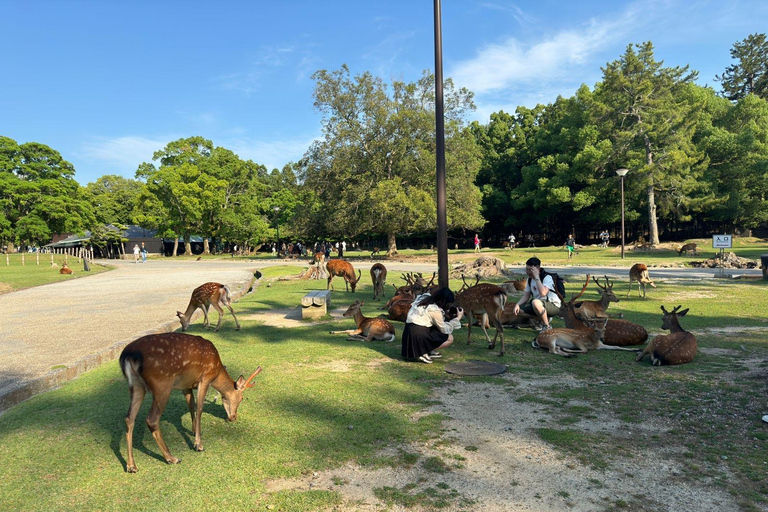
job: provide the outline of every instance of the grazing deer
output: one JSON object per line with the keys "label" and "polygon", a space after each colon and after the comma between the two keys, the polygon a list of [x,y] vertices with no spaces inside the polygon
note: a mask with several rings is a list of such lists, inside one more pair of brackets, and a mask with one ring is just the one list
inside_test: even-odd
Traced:
{"label": "grazing deer", "polygon": [[68,266],[66,262],[61,264],[63,265],[62,266],[59,271],[60,274],[73,274],[73,272],[71,268],[69,267]]}
{"label": "grazing deer", "polygon": [[583,320],[588,320],[598,318],[609,318],[607,310],[611,302],[619,303],[619,301],[612,289],[613,285],[605,275],[605,285],[601,285],[598,279],[593,276],[592,279],[599,289],[599,293],[602,298],[598,301],[584,301],[574,304],[574,309],[577,316]]}
{"label": "grazing deer", "polygon": [[[147,391],[152,392],[153,400],[146,422],[167,463],[176,464],[182,461],[172,455],[162,437],[159,426],[161,417],[173,389],[180,389],[184,395],[191,415],[195,437],[194,446],[195,451],[203,451],[201,436],[201,417],[205,396],[209,386],[220,392],[228,421],[236,421],[237,410],[242,400],[244,390],[252,386],[251,381],[261,370],[260,366],[247,380],[241,375],[236,382],[231,379],[221,361],[218,352],[211,342],[201,337],[178,333],[165,333],[145,336],[134,341],[125,347],[120,356],[119,363],[130,389],[130,405],[126,418],[128,455],[126,471],[130,473],[138,472],[133,455],[133,433],[135,420]],[[197,405],[192,391],[196,387],[197,391]]]}
{"label": "grazing deer", "polygon": [[354,317],[357,328],[352,330],[330,331],[331,334],[348,334],[352,337],[370,342],[375,339],[389,342],[395,340],[395,330],[393,325],[387,320],[381,317],[369,318],[362,315],[361,308],[366,303],[357,300],[350,305],[343,315],[345,317]]}
{"label": "grazing deer", "polygon": [[333,277],[338,276],[344,279],[347,292],[348,292],[351,285],[351,291],[354,293],[357,284],[361,276],[361,272],[359,269],[357,279],[355,276],[354,267],[347,260],[335,259],[334,260],[328,261],[326,265],[326,270],[328,274],[327,283],[327,289],[333,290],[332,281]]}
{"label": "grazing deer", "polygon": [[189,303],[186,310],[183,314],[177,310],[177,314],[182,326],[182,331],[186,331],[188,327],[194,312],[199,308],[203,309],[204,319],[204,327],[209,326],[208,310],[212,305],[219,315],[218,322],[215,331],[219,330],[224,312],[221,306],[223,305],[227,307],[233,316],[236,323],[236,330],[240,330],[240,325],[231,306],[231,291],[227,286],[219,283],[212,282],[208,282],[196,288],[193,292]]}
{"label": "grazing deer", "polygon": [[687,253],[691,252],[692,254],[697,255],[698,254],[697,245],[696,243],[688,243],[677,249],[678,248],[674,249],[678,252],[678,256],[681,256],[684,251],[687,255]]}
{"label": "grazing deer", "polygon": [[640,295],[640,290],[642,287],[642,294],[643,298],[646,298],[646,285],[650,285],[651,287],[656,288],[656,286],[649,276],[648,267],[642,263],[636,263],[631,268],[629,274],[630,279],[629,284],[629,289],[627,294],[627,298],[630,295],[633,281],[638,281],[638,292]]}
{"label": "grazing deer", "polygon": [[387,269],[383,264],[379,263],[375,263],[370,269],[370,273],[374,290],[374,295],[373,300],[380,300],[379,296],[383,294],[383,290],[386,279],[387,273]]}
{"label": "grazing deer", "polygon": [[678,319],[686,315],[689,309],[679,311],[680,305],[674,308],[672,312],[668,312],[662,304],[661,309],[663,313],[662,329],[670,330],[670,334],[660,335],[654,338],[636,358],[637,362],[641,361],[646,355],[650,355],[652,364],[658,366],[684,364],[692,361],[697,353],[697,341],[695,336],[681,327]]}
{"label": "grazing deer", "polygon": [[371,254],[371,258],[372,258],[379,255],[377,254],[380,252],[380,248],[376,246],[377,247],[374,247],[372,252]]}
{"label": "grazing deer", "polygon": [[[505,306],[507,295],[501,287],[488,283],[484,283],[468,286],[462,275],[466,289],[456,293],[454,304],[464,309],[468,320],[468,331],[467,344],[471,344],[471,329],[474,316],[478,316],[480,320],[480,325],[485,335],[489,350],[495,349],[496,339],[500,337],[501,343],[500,356],[505,355],[503,327],[500,318]],[[487,332],[486,323],[488,318],[497,330],[492,342]]]}
{"label": "grazing deer", "polygon": [[[639,345],[645,342],[648,337],[647,331],[644,327],[625,320],[615,319],[608,319],[604,334],[603,343],[610,346],[621,347]],[[589,329],[582,319],[577,316],[575,308],[576,300],[585,292],[591,277],[587,275],[586,281],[580,293],[567,302],[561,295],[561,307],[559,313],[564,320],[566,328],[575,329]]]}

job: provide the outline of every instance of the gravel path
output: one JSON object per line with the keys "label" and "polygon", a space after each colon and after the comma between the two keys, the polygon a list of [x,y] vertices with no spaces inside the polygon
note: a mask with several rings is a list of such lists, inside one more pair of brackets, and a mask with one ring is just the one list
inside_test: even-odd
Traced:
{"label": "gravel path", "polygon": [[[208,281],[220,282],[229,286],[236,299],[244,294],[252,283],[255,266],[253,262],[217,261],[181,262],[169,260],[151,260],[145,264],[122,261],[108,261],[116,270],[86,277],[0,295],[0,412],[36,394],[55,387],[85,371],[117,358],[126,343],[146,334],[172,331],[181,326],[174,312],[185,309],[194,288]],[[233,321],[226,314],[223,325]]]}

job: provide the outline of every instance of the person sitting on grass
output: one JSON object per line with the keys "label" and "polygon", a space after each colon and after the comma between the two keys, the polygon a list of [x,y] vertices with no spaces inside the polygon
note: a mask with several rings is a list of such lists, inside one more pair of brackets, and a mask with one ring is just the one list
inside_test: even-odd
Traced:
{"label": "person sitting on grass", "polygon": [[541,268],[541,260],[533,256],[526,261],[526,273],[528,277],[524,293],[514,307],[513,313],[518,316],[521,312],[533,318],[537,318],[543,325],[542,330],[551,330],[550,319],[558,315],[561,305],[561,301],[557,294],[553,277]]}

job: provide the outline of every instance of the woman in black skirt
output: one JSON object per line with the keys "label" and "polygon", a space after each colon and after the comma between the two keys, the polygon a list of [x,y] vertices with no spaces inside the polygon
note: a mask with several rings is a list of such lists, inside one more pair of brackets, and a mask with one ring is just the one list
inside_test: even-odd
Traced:
{"label": "woman in black skirt", "polygon": [[442,357],[436,350],[450,346],[453,342],[452,332],[461,327],[460,320],[463,316],[463,310],[459,307],[451,318],[446,320],[446,313],[454,300],[454,295],[448,287],[439,289],[434,295],[425,294],[416,298],[408,313],[402,339],[402,345],[401,356],[407,359],[416,359],[424,363],[431,364],[433,358]]}

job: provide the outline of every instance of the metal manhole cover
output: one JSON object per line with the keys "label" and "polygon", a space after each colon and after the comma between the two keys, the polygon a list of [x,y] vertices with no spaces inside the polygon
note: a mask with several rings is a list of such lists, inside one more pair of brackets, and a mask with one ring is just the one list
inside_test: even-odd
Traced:
{"label": "metal manhole cover", "polygon": [[464,362],[458,362],[445,365],[444,370],[448,373],[459,375],[468,376],[496,375],[506,372],[507,367],[502,364],[483,361],[468,361]]}

